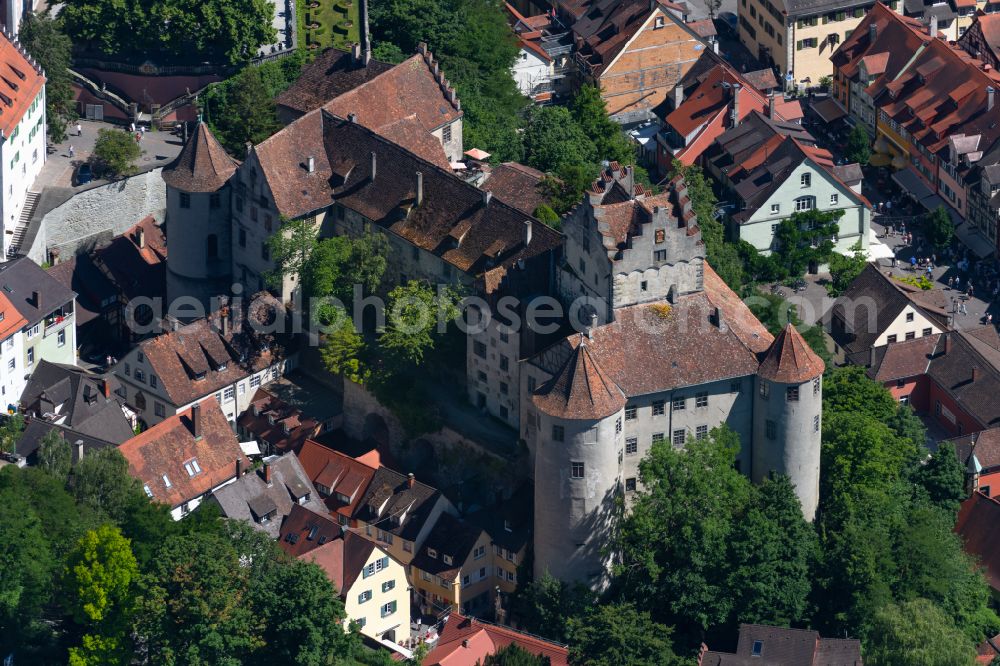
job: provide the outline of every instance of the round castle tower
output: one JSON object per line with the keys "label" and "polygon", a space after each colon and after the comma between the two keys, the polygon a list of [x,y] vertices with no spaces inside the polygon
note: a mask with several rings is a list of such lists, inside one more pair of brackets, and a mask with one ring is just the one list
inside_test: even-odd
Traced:
{"label": "round castle tower", "polygon": [[536,579],[546,572],[561,580],[577,580],[599,590],[606,586],[610,561],[600,550],[609,542],[620,475],[622,440],[621,427],[626,399],[620,388],[599,368],[588,350],[586,337],[582,337],[557,373],[531,397],[538,412],[538,438],[534,455],[534,572]]}
{"label": "round castle tower", "polygon": [[230,180],[239,164],[227,154],[205,124],[199,121],[192,135],[176,160],[162,171],[166,185],[167,211],[165,228],[167,248],[166,308],[180,297],[194,297],[208,309],[212,297],[229,293],[231,286],[231,257]]}
{"label": "round castle tower", "polygon": [[825,365],[791,324],[787,325],[771,345],[758,371],[754,408],[751,478],[757,484],[773,473],[787,475],[794,485],[806,520],[813,520],[818,503],[821,448],[822,379]]}

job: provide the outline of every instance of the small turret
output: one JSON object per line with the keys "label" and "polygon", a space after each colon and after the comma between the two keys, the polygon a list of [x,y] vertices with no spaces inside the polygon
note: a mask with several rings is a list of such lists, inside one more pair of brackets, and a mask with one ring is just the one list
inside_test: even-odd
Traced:
{"label": "small turret", "polygon": [[787,324],[767,351],[758,371],[754,416],[751,477],[757,484],[773,474],[786,474],[794,485],[805,517],[810,521],[814,517],[818,501],[821,442],[822,382],[825,364],[812,350],[793,325]]}

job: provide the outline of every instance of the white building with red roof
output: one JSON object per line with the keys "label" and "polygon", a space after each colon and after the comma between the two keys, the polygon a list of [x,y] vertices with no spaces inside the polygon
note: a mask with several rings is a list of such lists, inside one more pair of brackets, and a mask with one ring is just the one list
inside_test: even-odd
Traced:
{"label": "white building with red roof", "polygon": [[3,257],[7,256],[15,237],[15,231],[22,219],[31,185],[41,170],[46,158],[45,76],[40,66],[27,53],[19,43],[4,34],[0,34],[0,190],[0,211]]}

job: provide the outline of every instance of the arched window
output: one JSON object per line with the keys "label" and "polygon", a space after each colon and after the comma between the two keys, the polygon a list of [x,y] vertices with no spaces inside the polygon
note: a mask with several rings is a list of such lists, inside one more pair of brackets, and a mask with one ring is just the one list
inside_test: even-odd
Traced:
{"label": "arched window", "polygon": [[207,257],[210,259],[214,259],[218,257],[218,240],[216,234],[210,234],[207,238],[206,245],[207,243]]}
{"label": "arched window", "polygon": [[795,211],[805,211],[815,209],[815,197],[809,196],[804,196],[795,199]]}

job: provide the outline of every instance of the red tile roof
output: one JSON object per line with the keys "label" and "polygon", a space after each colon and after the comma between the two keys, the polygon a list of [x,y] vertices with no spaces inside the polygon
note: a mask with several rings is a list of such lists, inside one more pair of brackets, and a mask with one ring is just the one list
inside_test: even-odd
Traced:
{"label": "red tile roof", "polygon": [[228,155],[204,122],[199,122],[190,138],[174,162],[163,169],[162,176],[167,185],[182,191],[200,193],[213,192],[221,188],[234,175],[239,163]]}
{"label": "red tile roof", "polygon": [[11,134],[42,90],[46,81],[40,67],[30,60],[21,46],[10,41],[6,34],[1,34],[0,39],[0,131],[5,138]]}
{"label": "red tile roof", "polygon": [[167,246],[163,229],[152,216],[148,216],[134,226],[93,252],[93,261],[128,300],[143,296],[150,297],[165,296]]}
{"label": "red tile roof", "polygon": [[481,187],[484,191],[489,191],[506,203],[516,208],[528,216],[534,216],[535,211],[540,205],[548,204],[548,200],[543,183],[545,174],[528,166],[514,162],[506,162],[492,169],[488,177]]}
{"label": "red tile roof", "polygon": [[[237,464],[249,470],[249,461],[244,455],[227,419],[215,399],[210,397],[182,413],[171,416],[117,447],[129,464],[130,474],[143,482],[152,494],[153,500],[174,507],[202,496],[211,490],[236,477]],[[201,436],[196,437],[194,433],[196,418],[200,423]],[[186,464],[201,471],[192,474],[187,471]]]}
{"label": "red tile roof", "polygon": [[372,552],[376,548],[375,544],[351,532],[344,532],[341,536],[298,556],[301,560],[313,562],[322,568],[334,585],[342,598],[346,598],[348,592],[361,573]]}
{"label": "red tile roof", "polygon": [[27,324],[27,320],[16,309],[11,301],[4,294],[0,293],[0,341],[5,340],[11,335],[19,330]]}
{"label": "red tile roof", "polygon": [[[874,365],[872,365],[870,351],[862,351],[852,356],[851,361],[860,364],[869,365],[868,375],[878,382],[882,383],[921,376],[927,372],[940,339],[940,333],[902,341],[882,346],[874,349]],[[868,358],[863,357],[867,352]]]}
{"label": "red tile roof", "polygon": [[238,419],[238,426],[253,436],[266,442],[279,452],[291,451],[298,452],[308,438],[318,435],[322,424],[262,388],[255,394],[249,407]]}
{"label": "red tile roof", "polygon": [[294,557],[298,557],[318,548],[330,541],[340,539],[342,532],[341,526],[327,515],[318,513],[295,503],[281,524],[278,540],[279,547],[287,554]]}
{"label": "red tile roof", "polygon": [[[326,505],[330,512],[349,518],[354,514],[365,495],[375,473],[376,469],[360,461],[326,447],[312,440],[306,440],[297,454],[301,465],[315,486],[325,488],[320,491]],[[337,493],[350,499],[346,504],[337,498]],[[324,495],[328,490],[330,495]]]}
{"label": "red tile roof", "polygon": [[1000,591],[1000,502],[976,491],[969,499],[963,502],[959,511],[954,531],[962,537],[966,553],[978,559],[985,568],[986,577],[993,591]]}
{"label": "red tile roof", "polygon": [[279,94],[276,99],[277,104],[304,114],[320,107],[331,100],[364,84],[393,67],[394,65],[373,59],[366,65],[354,62],[349,52],[331,48],[326,50],[312,62],[303,67],[299,77],[291,86]]}
{"label": "red tile roof", "polygon": [[1000,427],[995,427],[983,431],[950,439],[955,448],[956,454],[964,468],[974,454],[981,471],[995,469],[1000,467]]}
{"label": "red tile roof", "polygon": [[532,397],[532,401],[539,410],[552,417],[566,419],[604,419],[625,407],[626,398],[623,392],[600,368],[589,353],[586,337],[581,335],[578,343],[557,373],[547,382],[540,387]]}
{"label": "red tile roof", "polygon": [[775,340],[760,366],[759,374],[761,378],[778,383],[801,384],[821,376],[825,370],[825,364],[809,346],[792,324],[788,323]]}
{"label": "red tile roof", "polygon": [[547,657],[551,666],[568,666],[568,650],[565,646],[505,627],[462,616],[453,612],[449,617],[434,647],[424,659],[425,666],[473,666],[484,661],[487,656],[508,645],[513,644],[532,654]]}

